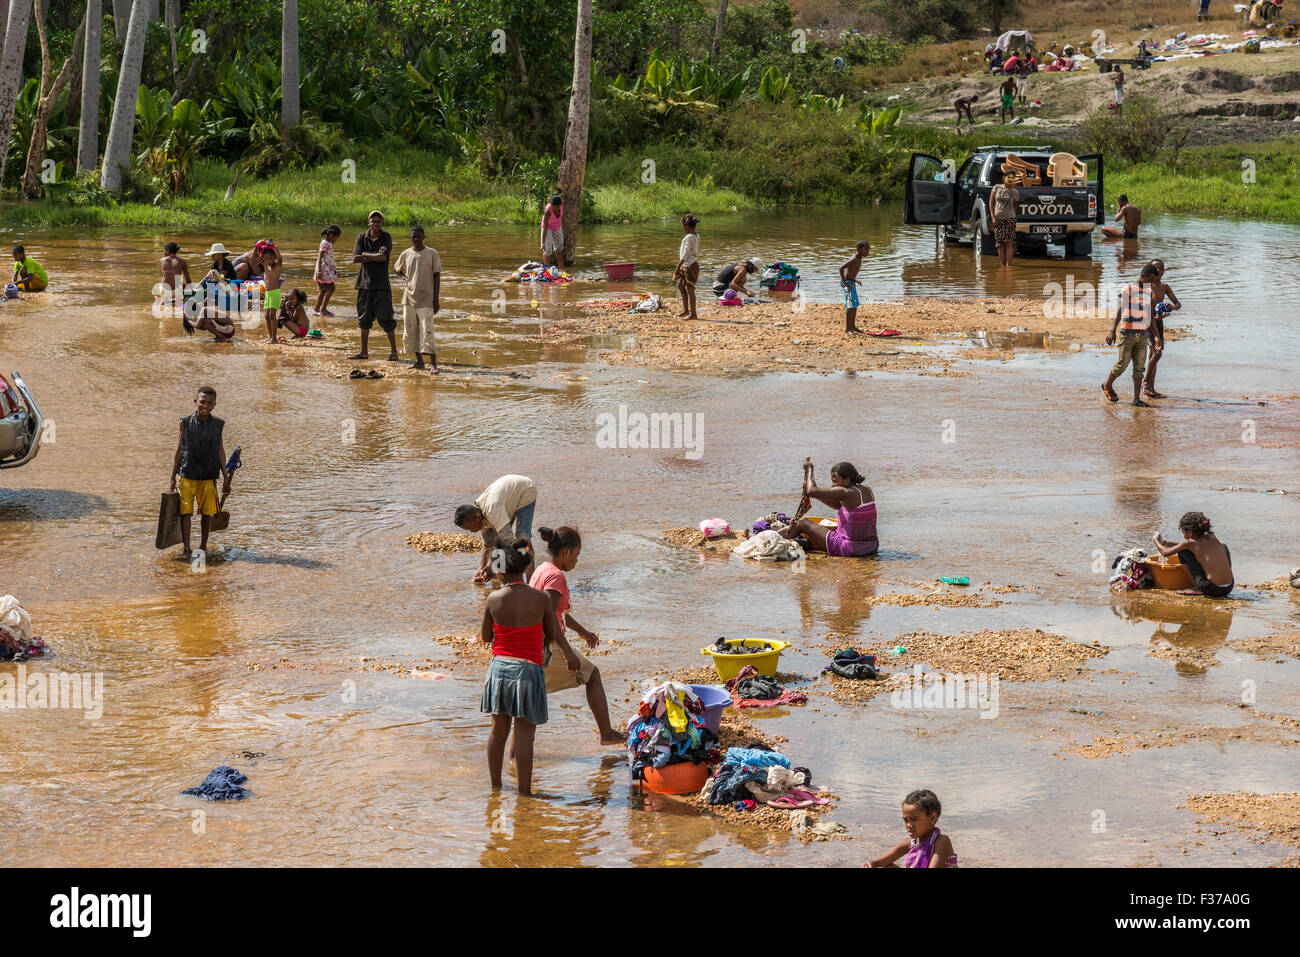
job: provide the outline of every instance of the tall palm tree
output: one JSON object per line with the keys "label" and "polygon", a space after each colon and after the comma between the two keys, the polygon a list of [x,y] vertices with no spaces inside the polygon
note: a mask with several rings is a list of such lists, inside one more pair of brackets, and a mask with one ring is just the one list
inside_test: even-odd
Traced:
{"label": "tall palm tree", "polygon": [[32,3],[27,0],[9,0],[3,52],[0,62],[0,183],[3,179],[13,124],[15,106],[22,79],[22,65],[25,53]]}
{"label": "tall palm tree", "polygon": [[562,228],[565,236],[564,262],[572,264],[576,248],[577,232],[587,157],[590,107],[592,32],[592,0],[579,0],[576,20],[573,82],[562,158],[558,176],[564,208]]}
{"label": "tall palm tree", "polygon": [[143,63],[149,0],[133,0],[112,117],[104,153],[100,187],[116,192],[121,189],[130,166],[131,151],[135,122],[137,100]]}
{"label": "tall palm tree", "polygon": [[98,134],[102,41],[102,0],[87,0],[87,23],[83,63],[77,163],[78,172],[86,172],[94,169],[98,159]]}
{"label": "tall palm tree", "polygon": [[282,118],[282,133],[286,133],[301,121],[300,98],[300,77],[298,32],[299,28],[297,0],[282,0],[282,94],[281,98]]}
{"label": "tall palm tree", "polygon": [[86,24],[84,19],[77,32],[72,53],[65,60],[56,78],[51,82],[52,63],[45,17],[38,13],[36,22],[40,44],[41,60],[41,72],[37,108],[32,127],[25,170],[21,183],[24,199],[36,199],[41,195],[40,172],[46,158],[48,122],[52,112],[71,76],[84,39]]}

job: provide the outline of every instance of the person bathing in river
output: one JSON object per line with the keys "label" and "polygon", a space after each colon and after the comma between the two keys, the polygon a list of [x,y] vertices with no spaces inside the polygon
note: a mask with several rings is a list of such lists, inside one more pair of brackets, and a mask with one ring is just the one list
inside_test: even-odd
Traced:
{"label": "person bathing in river", "polygon": [[17,286],[20,291],[29,292],[38,292],[47,289],[48,277],[46,272],[38,262],[28,255],[22,245],[15,245],[12,251],[14,262],[12,283]]}
{"label": "person bathing in river", "polygon": [[183,547],[182,558],[191,559],[191,517],[196,508],[201,517],[201,533],[200,550],[206,550],[212,517],[218,510],[216,479],[220,476],[223,480],[222,496],[229,495],[231,488],[231,475],[226,469],[227,460],[223,440],[224,421],[212,415],[216,400],[216,390],[206,384],[197,391],[195,402],[196,412],[180,420],[179,435],[170,481],[170,492],[177,492],[179,475],[180,519]]}
{"label": "person bathing in river", "polygon": [[1120,194],[1117,200],[1117,212],[1113,220],[1117,222],[1123,220],[1123,229],[1112,226],[1102,226],[1102,233],[1109,238],[1137,239],[1141,220],[1141,210],[1130,203],[1126,194]]}
{"label": "person bathing in river", "polygon": [[712,286],[714,295],[721,298],[728,289],[735,290],[738,295],[752,297],[751,293],[745,288],[746,279],[750,276],[758,277],[761,273],[761,266],[753,259],[735,263],[729,264],[718,271]]}
{"label": "person bathing in river", "polygon": [[[1165,342],[1164,321],[1159,306],[1168,299],[1168,311],[1175,311],[1181,309],[1181,303],[1170,287],[1163,280],[1165,265],[1162,259],[1154,259],[1150,264],[1158,270],[1157,282],[1154,288],[1153,299],[1153,325],[1149,332],[1149,338],[1152,349],[1146,367],[1143,389],[1144,396],[1159,399],[1167,397],[1155,390],[1155,376],[1156,368],[1163,353],[1163,346]],[[1154,348],[1157,337],[1161,343],[1160,351]]]}
{"label": "person bathing in river", "polygon": [[855,254],[839,268],[840,282],[844,294],[846,322],[845,333],[858,333],[862,331],[856,325],[856,315],[859,307],[858,284],[857,278],[865,255],[870,252],[870,244],[866,241],[858,241]]}
{"label": "person bathing in river", "polygon": [[1184,513],[1179,522],[1179,529],[1185,539],[1177,543],[1166,541],[1157,531],[1153,536],[1153,541],[1160,554],[1165,557],[1177,556],[1180,562],[1188,571],[1195,587],[1181,590],[1180,594],[1220,598],[1228,596],[1235,585],[1229,549],[1214,534],[1210,520],[1200,511]]}
{"label": "person bathing in river", "polygon": [[802,534],[809,542],[809,550],[824,552],[831,556],[858,557],[874,555],[879,549],[876,525],[877,511],[872,490],[864,484],[865,479],[849,462],[840,462],[831,468],[831,487],[820,487],[816,485],[811,464],[806,464],[803,491],[809,498],[837,508],[838,527],[829,529],[804,517],[780,533],[790,540]]}
{"label": "person bathing in river", "polygon": [[307,336],[309,329],[309,322],[305,306],[307,298],[306,293],[299,289],[293,289],[285,299],[281,307],[277,321],[277,330],[282,327],[295,338],[303,338]]}
{"label": "person bathing in river", "polygon": [[487,598],[480,633],[481,641],[491,646],[492,656],[481,697],[480,710],[493,716],[487,747],[487,755],[492,789],[501,789],[504,752],[513,726],[518,789],[521,795],[531,795],[531,777],[536,726],[548,720],[546,680],[544,674],[544,649],[547,644],[560,650],[569,672],[579,672],[581,663],[559,627],[551,598],[525,584],[524,572],[532,563],[532,548],[528,539],[500,537],[493,541],[493,564],[499,568],[504,587]]}
{"label": "person bathing in river", "polygon": [[699,220],[688,212],[681,219],[684,234],[679,249],[679,259],[672,278],[676,281],[682,300],[682,310],[677,316],[688,320],[698,320],[695,289],[698,281],[700,269],[698,260],[699,246],[699,237],[696,230]]}
{"label": "person bathing in river", "polygon": [[164,255],[160,261],[161,283],[175,294],[183,291],[185,287],[191,284],[191,280],[187,262],[179,256],[180,246],[175,242],[166,242],[163,247]]}
{"label": "person bathing in river", "polygon": [[904,858],[903,868],[958,868],[958,860],[950,838],[936,826],[941,813],[941,803],[934,791],[923,789],[909,793],[903,800],[902,815],[908,838],[901,841],[891,850],[863,865],[872,868],[897,867],[896,860]]}
{"label": "person bathing in river", "polygon": [[[576,566],[582,547],[580,535],[576,529],[566,526],[553,529],[542,526],[537,531],[546,545],[551,558],[538,565],[528,580],[530,586],[544,593],[550,598],[560,632],[566,634],[566,625],[584,640],[591,650],[599,646],[599,637],[579,623],[570,613],[570,593],[565,574]],[[597,723],[602,745],[625,745],[626,736],[611,726],[607,698],[598,668],[575,648],[574,653],[580,663],[577,670],[571,669],[559,656],[552,654],[544,669],[546,694],[585,685],[587,702]]]}
{"label": "person bathing in river", "polygon": [[283,298],[283,291],[281,287],[281,276],[283,265],[283,258],[273,242],[269,240],[258,241],[255,250],[257,258],[261,265],[264,285],[263,304],[269,343],[277,343],[281,306]]}
{"label": "person bathing in river", "polygon": [[[490,562],[497,535],[513,529],[514,535],[525,540],[531,540],[532,524],[537,496],[537,487],[531,478],[520,475],[506,475],[496,480],[470,505],[461,505],[455,510],[454,521],[457,526],[469,532],[482,534],[483,542],[479,566],[472,580],[477,583],[486,581],[500,570],[491,567]],[[526,571],[531,574],[534,565],[530,558]]]}

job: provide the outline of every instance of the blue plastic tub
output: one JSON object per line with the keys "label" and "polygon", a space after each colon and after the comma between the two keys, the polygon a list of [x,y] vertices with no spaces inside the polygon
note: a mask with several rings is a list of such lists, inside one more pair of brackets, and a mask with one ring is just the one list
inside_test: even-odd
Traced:
{"label": "blue plastic tub", "polygon": [[701,701],[705,709],[703,719],[705,726],[715,734],[719,732],[723,709],[732,704],[732,698],[730,694],[724,687],[717,685],[689,685],[692,691]]}

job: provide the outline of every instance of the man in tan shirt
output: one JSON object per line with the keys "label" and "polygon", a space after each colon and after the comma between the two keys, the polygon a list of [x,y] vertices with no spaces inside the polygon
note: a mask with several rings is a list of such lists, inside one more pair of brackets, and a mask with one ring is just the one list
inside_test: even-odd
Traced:
{"label": "man in tan shirt", "polygon": [[425,233],[423,227],[415,226],[408,232],[413,246],[401,254],[393,270],[406,281],[403,297],[404,344],[405,350],[414,354],[416,359],[411,368],[421,370],[426,367],[422,356],[429,355],[433,373],[437,372],[434,332],[434,318],[439,308],[441,262],[436,251],[424,243]]}
{"label": "man in tan shirt", "polygon": [[[462,505],[456,508],[454,520],[456,525],[469,532],[481,533],[483,541],[479,567],[472,579],[476,582],[486,581],[494,573],[490,567],[491,555],[498,534],[512,531],[515,535],[530,540],[538,488],[531,478],[520,475],[506,475],[496,480],[470,505]],[[531,556],[525,579],[532,574],[535,563]]]}

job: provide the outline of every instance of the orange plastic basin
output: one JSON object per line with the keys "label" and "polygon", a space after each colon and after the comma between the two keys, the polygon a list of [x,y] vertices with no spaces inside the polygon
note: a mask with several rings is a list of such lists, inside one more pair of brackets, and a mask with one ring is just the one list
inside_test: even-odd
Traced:
{"label": "orange plastic basin", "polygon": [[708,766],[704,763],[682,762],[668,765],[658,769],[649,767],[644,770],[641,786],[644,790],[656,793],[674,795],[696,793],[702,789],[709,776]]}

